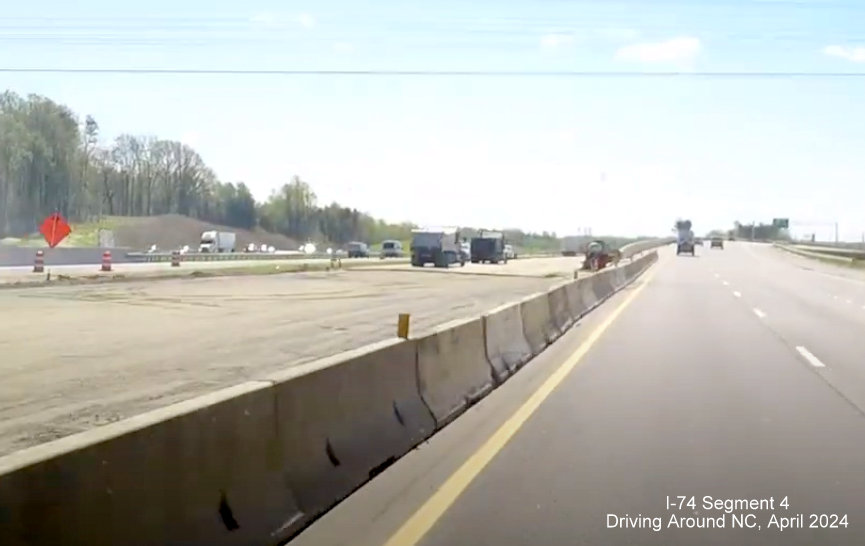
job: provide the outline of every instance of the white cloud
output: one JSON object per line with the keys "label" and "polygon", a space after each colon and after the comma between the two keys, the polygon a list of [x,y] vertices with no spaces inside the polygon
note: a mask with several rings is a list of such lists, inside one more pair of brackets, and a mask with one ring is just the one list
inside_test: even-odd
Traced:
{"label": "white cloud", "polygon": [[332,47],[335,52],[340,53],[351,53],[355,51],[355,48],[353,44],[345,42],[335,42]]}
{"label": "white cloud", "polygon": [[678,37],[663,42],[641,43],[625,46],[619,49],[616,54],[616,60],[650,63],[659,62],[689,61],[695,59],[701,51],[701,44],[699,38],[689,37]]}
{"label": "white cloud", "polygon": [[304,13],[298,17],[298,22],[303,26],[307,28],[313,28],[316,24],[316,19],[312,15]]}
{"label": "white cloud", "polygon": [[540,41],[542,47],[550,49],[555,49],[573,44],[575,40],[572,35],[563,33],[552,33],[543,36]]}
{"label": "white cloud", "polygon": [[836,45],[830,45],[823,48],[823,52],[825,55],[837,57],[853,62],[862,63],[860,62],[865,62],[865,47],[860,46],[856,47],[852,47]]}

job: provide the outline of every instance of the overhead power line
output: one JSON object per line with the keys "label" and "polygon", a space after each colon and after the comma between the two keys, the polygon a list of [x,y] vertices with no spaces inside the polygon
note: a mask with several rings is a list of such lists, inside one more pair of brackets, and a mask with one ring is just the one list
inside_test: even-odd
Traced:
{"label": "overhead power line", "polygon": [[735,72],[635,71],[520,71],[457,70],[317,70],[265,69],[167,69],[145,68],[66,68],[36,67],[26,68],[0,67],[0,73],[41,73],[74,74],[207,75],[253,75],[276,76],[420,76],[439,77],[443,76],[458,77],[552,77],[575,78],[755,78],[759,79],[774,78],[860,78],[865,77],[865,72],[802,72],[768,71]]}

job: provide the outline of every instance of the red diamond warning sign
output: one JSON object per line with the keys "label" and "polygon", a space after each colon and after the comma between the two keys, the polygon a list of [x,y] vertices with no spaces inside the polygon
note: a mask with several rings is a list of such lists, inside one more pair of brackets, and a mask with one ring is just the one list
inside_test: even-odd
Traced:
{"label": "red diamond warning sign", "polygon": [[62,216],[58,213],[54,213],[46,218],[40,227],[39,231],[43,236],[50,247],[54,248],[72,232],[71,228]]}

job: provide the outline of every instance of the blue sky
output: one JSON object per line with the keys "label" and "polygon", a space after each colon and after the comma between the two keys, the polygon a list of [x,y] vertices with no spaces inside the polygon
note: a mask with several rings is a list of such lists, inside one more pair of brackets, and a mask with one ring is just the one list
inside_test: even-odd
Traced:
{"label": "blue sky", "polygon": [[[691,217],[699,231],[743,221],[790,217],[795,231],[831,238],[838,221],[842,238],[860,240],[865,232],[865,98],[865,78],[620,78],[540,77],[32,74],[2,73],[2,88],[46,95],[98,120],[105,140],[124,132],[187,140],[224,180],[245,180],[260,199],[296,173],[312,184],[322,202],[336,200],[385,218],[435,224],[510,226],[568,234],[590,227],[594,233],[665,233],[677,216]],[[37,1],[6,6],[0,29],[0,67],[390,70],[779,72],[865,72],[865,10],[857,0],[696,0],[409,2],[378,1],[371,9],[358,2],[325,0],[309,2],[194,0],[181,3],[156,0],[129,6],[103,0]]]}

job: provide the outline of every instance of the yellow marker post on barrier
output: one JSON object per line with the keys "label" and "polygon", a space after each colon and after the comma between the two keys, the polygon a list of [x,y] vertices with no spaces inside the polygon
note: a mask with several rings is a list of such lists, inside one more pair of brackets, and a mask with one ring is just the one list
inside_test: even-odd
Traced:
{"label": "yellow marker post on barrier", "polygon": [[398,317],[397,334],[398,337],[404,339],[408,339],[409,334],[410,314],[405,313],[401,313]]}

